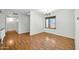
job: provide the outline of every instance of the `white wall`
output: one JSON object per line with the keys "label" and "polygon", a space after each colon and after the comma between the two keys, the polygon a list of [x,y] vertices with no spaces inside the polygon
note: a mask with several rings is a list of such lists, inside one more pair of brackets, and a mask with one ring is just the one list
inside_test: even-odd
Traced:
{"label": "white wall", "polygon": [[23,33],[30,32],[30,16],[24,15],[19,15],[19,19],[18,17],[19,21],[19,22],[18,29],[19,27],[18,32],[19,34]]}
{"label": "white wall", "polygon": [[[18,32],[18,19],[15,17],[6,17],[6,31],[14,31]],[[13,19],[13,21],[8,21],[11,19]]]}
{"label": "white wall", "polygon": [[11,22],[7,22],[6,27],[7,25],[6,30],[8,31],[12,31],[17,30],[15,31],[19,33],[19,34],[23,33],[30,32],[30,16],[24,15],[19,15],[13,18],[17,18],[15,20]]}
{"label": "white wall", "polygon": [[75,15],[74,10],[70,10],[69,9],[65,10],[61,10],[57,11],[51,15],[56,15],[56,29],[44,29],[45,32],[53,33],[59,35],[67,37],[74,38],[75,34],[75,17],[74,19]]}
{"label": "white wall", "polygon": [[75,10],[75,48],[79,50],[79,19],[76,18],[79,18],[79,10]]}
{"label": "white wall", "polygon": [[3,28],[5,28],[5,15],[4,15],[0,13],[0,29]]}
{"label": "white wall", "polygon": [[38,33],[43,32],[44,28],[44,15],[41,14],[37,12],[33,11],[31,11],[30,16],[30,35],[33,35]]}

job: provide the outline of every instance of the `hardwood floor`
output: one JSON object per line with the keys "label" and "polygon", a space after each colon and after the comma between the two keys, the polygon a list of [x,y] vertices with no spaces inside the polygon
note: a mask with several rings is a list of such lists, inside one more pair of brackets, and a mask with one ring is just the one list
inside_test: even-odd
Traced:
{"label": "hardwood floor", "polygon": [[23,34],[18,35],[20,34],[18,34],[14,31],[10,32],[7,32],[5,37],[4,40],[4,44],[2,46],[0,43],[1,48],[0,49],[5,50],[29,50],[30,48],[30,37],[29,33]]}
{"label": "hardwood floor", "polygon": [[75,49],[74,40],[75,39],[67,38],[62,36],[54,35],[56,34],[51,34],[43,32],[44,33],[40,33],[32,36],[31,39],[31,49],[33,49],[40,50],[38,49],[43,50],[74,50]]}
{"label": "hardwood floor", "polygon": [[74,50],[75,48],[74,43],[74,39],[64,37],[52,34],[46,33],[45,32],[41,33],[31,36],[30,37],[29,33],[21,34],[20,35],[18,34],[14,31],[10,32],[7,32],[5,37],[4,40],[4,44],[1,44],[0,42],[0,50]]}

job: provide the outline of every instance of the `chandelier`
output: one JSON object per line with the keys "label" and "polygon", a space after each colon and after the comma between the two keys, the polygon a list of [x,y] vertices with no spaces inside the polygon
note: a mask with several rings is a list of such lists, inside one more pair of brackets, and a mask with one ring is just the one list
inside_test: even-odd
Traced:
{"label": "chandelier", "polygon": [[52,14],[50,13],[56,9],[40,9],[40,11],[44,14],[48,14],[46,15],[50,14]]}

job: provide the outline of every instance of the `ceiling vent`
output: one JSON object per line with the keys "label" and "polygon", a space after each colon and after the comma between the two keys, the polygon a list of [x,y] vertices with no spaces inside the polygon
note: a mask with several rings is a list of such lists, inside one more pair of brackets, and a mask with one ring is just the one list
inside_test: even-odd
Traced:
{"label": "ceiling vent", "polygon": [[13,15],[19,15],[17,13],[13,13]]}

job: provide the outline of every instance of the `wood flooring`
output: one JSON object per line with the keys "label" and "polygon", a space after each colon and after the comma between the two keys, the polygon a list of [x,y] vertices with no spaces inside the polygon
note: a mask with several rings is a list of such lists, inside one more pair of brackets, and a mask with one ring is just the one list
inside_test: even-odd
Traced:
{"label": "wood flooring", "polygon": [[44,33],[40,33],[32,36],[31,39],[31,49],[40,50],[38,49],[43,50],[74,50],[75,49],[74,40],[74,39],[69,38],[57,35],[43,32]]}
{"label": "wood flooring", "polygon": [[7,32],[5,37],[4,40],[4,44],[1,44],[0,42],[0,50],[74,50],[75,49],[74,40],[75,39],[68,38],[61,36],[60,36],[53,34],[43,32],[32,36],[31,37],[29,33],[19,34],[14,31],[10,31],[12,32]]}
{"label": "wood flooring", "polygon": [[0,48],[2,50],[29,50],[30,48],[30,37],[29,33],[21,34],[16,33],[18,32],[12,31],[11,32],[7,32],[5,37],[4,40],[4,44],[0,44],[1,47]]}

